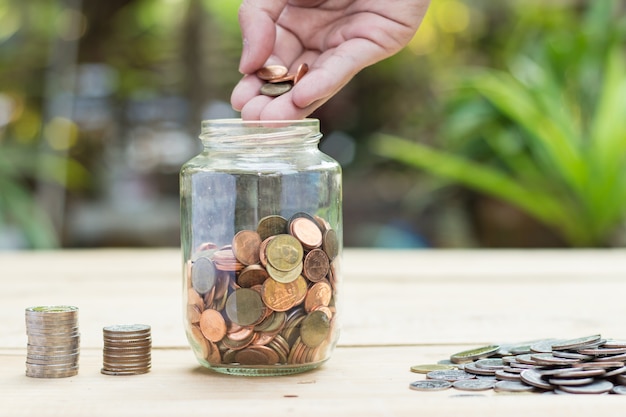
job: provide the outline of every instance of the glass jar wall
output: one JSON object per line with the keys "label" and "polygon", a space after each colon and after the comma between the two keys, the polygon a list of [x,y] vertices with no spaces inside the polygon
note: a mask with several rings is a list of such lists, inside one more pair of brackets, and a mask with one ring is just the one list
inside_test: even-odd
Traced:
{"label": "glass jar wall", "polygon": [[227,119],[204,121],[202,127],[203,152],[182,166],[180,178],[181,210],[181,240],[183,256],[184,320],[187,337],[198,360],[202,365],[222,373],[244,375],[278,375],[302,372],[319,366],[329,358],[339,336],[339,288],[341,280],[340,263],[342,248],[341,169],[338,163],[317,149],[320,138],[319,123],[316,119],[289,121],[247,121]]}

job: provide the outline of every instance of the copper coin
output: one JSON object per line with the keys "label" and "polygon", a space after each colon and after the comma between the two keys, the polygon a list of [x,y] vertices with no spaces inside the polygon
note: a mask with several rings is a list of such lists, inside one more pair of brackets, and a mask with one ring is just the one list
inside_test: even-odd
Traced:
{"label": "copper coin", "polygon": [[278,78],[282,77],[288,73],[288,68],[284,66],[280,65],[268,65],[256,71],[256,76],[261,79],[267,81]]}
{"label": "copper coin", "polygon": [[322,246],[322,232],[316,223],[312,220],[303,217],[299,217],[290,223],[290,233],[300,241],[305,248],[310,249],[316,248]]}
{"label": "copper coin", "polygon": [[330,269],[330,265],[329,258],[323,250],[319,249],[314,249],[309,252],[306,255],[303,262],[303,273],[310,281],[317,282],[326,277]]}
{"label": "copper coin", "polygon": [[260,236],[256,231],[248,230],[241,230],[234,236],[232,244],[233,252],[238,261],[245,265],[251,265],[259,263],[259,250],[262,240]]}
{"label": "copper coin", "polygon": [[338,255],[339,251],[339,243],[337,234],[334,229],[330,229],[325,231],[323,235],[323,239],[322,248],[332,262]]}
{"label": "copper coin", "polygon": [[236,361],[245,365],[275,365],[279,360],[279,356],[277,352],[270,348],[260,345],[252,345],[238,352],[235,356]]}
{"label": "copper coin", "polygon": [[332,290],[328,282],[321,281],[316,283],[308,289],[307,294],[304,301],[305,305],[305,309],[308,313],[312,311],[317,307],[322,306],[328,306],[332,297]]}
{"label": "copper coin", "polygon": [[288,92],[292,89],[292,84],[288,82],[283,82],[279,83],[267,83],[262,86],[260,90],[261,94],[271,97],[275,97],[279,96]]}
{"label": "copper coin", "polygon": [[196,306],[198,308],[202,310],[204,307],[204,301],[202,297],[199,293],[192,288],[191,288],[187,290],[187,304],[190,305]]}
{"label": "copper coin", "polygon": [[271,236],[287,233],[287,219],[279,215],[271,215],[263,218],[259,221],[257,228],[257,232],[260,236],[262,240],[264,240]]}
{"label": "copper coin", "polygon": [[250,265],[243,269],[239,274],[237,278],[237,282],[240,287],[248,288],[252,287],[256,285],[262,285],[265,280],[269,277],[269,275],[265,268],[260,265]]}
{"label": "copper coin", "polygon": [[296,301],[295,305],[299,305],[304,302],[305,299],[308,292],[308,284],[306,280],[303,276],[299,276],[293,283],[295,284],[295,295]]}
{"label": "copper coin", "polygon": [[225,319],[220,312],[212,309],[207,309],[202,314],[199,322],[202,333],[207,340],[214,342],[219,342],[226,334],[227,329]]}
{"label": "copper coin", "polygon": [[285,283],[276,281],[272,277],[263,283],[263,289],[261,294],[265,303],[270,308],[275,311],[286,311],[293,307],[296,303],[298,295],[297,293],[298,289],[298,280]]}
{"label": "copper coin", "polygon": [[300,64],[295,75],[294,80],[293,78],[294,85],[297,84],[308,71],[309,67],[307,63],[304,63]]}
{"label": "copper coin", "polygon": [[289,74],[289,73],[281,77],[269,80],[267,80],[269,84],[270,83],[278,83],[293,82],[295,78],[295,74]]}

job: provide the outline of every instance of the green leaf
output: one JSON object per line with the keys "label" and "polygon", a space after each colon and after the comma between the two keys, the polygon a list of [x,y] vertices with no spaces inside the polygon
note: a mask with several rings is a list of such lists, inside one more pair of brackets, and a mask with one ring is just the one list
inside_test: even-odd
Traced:
{"label": "green leaf", "polygon": [[492,70],[482,72],[468,79],[468,85],[492,103],[495,107],[528,133],[533,140],[533,144],[538,153],[537,158],[544,158],[543,163],[547,172],[551,172],[562,179],[565,184],[578,192],[584,188],[586,176],[585,162],[577,145],[579,140],[566,131],[559,121],[562,117],[554,114],[554,110],[546,109],[544,105],[534,97],[532,93],[509,74],[499,71]]}
{"label": "green leaf", "polygon": [[372,149],[376,154],[396,160],[417,168],[423,169],[432,174],[452,180],[510,203],[528,213],[532,216],[559,231],[570,242],[574,245],[587,245],[591,243],[591,238],[577,216],[575,210],[562,204],[558,198],[549,192],[529,187],[504,173],[488,166],[482,165],[458,156],[439,151],[429,147],[404,139],[389,135],[377,134],[370,142]]}
{"label": "green leaf", "polygon": [[21,187],[16,183],[12,182],[0,177],[0,197],[2,212],[0,212],[0,221],[3,217],[6,221],[10,222],[18,226],[23,232],[32,248],[37,249],[45,249],[58,247],[58,241],[54,227],[46,213],[36,205],[36,202],[29,192]]}

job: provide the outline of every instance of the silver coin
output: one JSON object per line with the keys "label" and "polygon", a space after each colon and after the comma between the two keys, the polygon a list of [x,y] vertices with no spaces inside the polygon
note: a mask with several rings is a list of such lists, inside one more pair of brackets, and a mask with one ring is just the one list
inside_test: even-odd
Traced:
{"label": "silver coin", "polygon": [[626,395],[626,386],[622,385],[617,385],[612,388],[612,392],[615,394]]}
{"label": "silver coin", "polygon": [[621,375],[626,373],[626,366],[624,366],[612,370],[605,373],[604,376],[605,378],[617,375]]}
{"label": "silver coin", "polygon": [[541,374],[537,371],[532,369],[525,369],[520,375],[522,382],[535,387],[548,390],[553,388],[551,384],[547,382],[543,379]]}
{"label": "silver coin", "polygon": [[578,378],[597,377],[605,375],[606,371],[603,369],[590,369],[568,368],[560,368],[562,369],[548,370],[543,370],[537,371],[543,376],[554,376],[560,378]]}
{"label": "silver coin", "polygon": [[614,386],[611,382],[604,380],[600,380],[587,385],[577,386],[561,386],[560,389],[566,392],[576,394],[600,394],[610,392]]}
{"label": "silver coin", "polygon": [[603,345],[601,346],[608,348],[615,348],[626,347],[626,341],[622,340],[607,339]]}
{"label": "silver coin", "polygon": [[551,353],[553,349],[553,345],[563,341],[559,339],[544,339],[531,344],[530,348],[531,352],[538,353]]}
{"label": "silver coin", "polygon": [[145,332],[151,330],[151,326],[143,324],[116,324],[114,325],[104,326],[102,331],[109,332]]}
{"label": "silver coin", "polygon": [[531,355],[531,359],[538,365],[568,365],[580,362],[580,359],[572,359],[555,357],[550,353],[536,353]]}
{"label": "silver coin", "polygon": [[594,360],[597,362],[606,362],[619,361],[623,362],[626,361],[626,353],[622,354],[609,356],[597,357]]}
{"label": "silver coin", "polygon": [[461,370],[438,370],[430,372],[426,375],[428,379],[435,380],[443,380],[452,382],[459,380],[472,379],[476,377],[471,374]]}
{"label": "silver coin", "polygon": [[554,378],[550,378],[548,381],[550,384],[560,386],[573,386],[586,385],[591,383],[595,380],[591,377],[587,378],[560,378],[556,377]]}
{"label": "silver coin", "polygon": [[590,355],[587,355],[573,352],[563,351],[553,351],[552,354],[554,357],[561,358],[569,359],[590,360],[594,358],[594,357]]}
{"label": "silver coin", "polygon": [[595,335],[587,336],[573,339],[565,340],[558,342],[552,344],[552,350],[559,350],[576,349],[581,346],[584,346],[598,342],[601,338],[600,333]]}
{"label": "silver coin", "polygon": [[502,369],[506,366],[501,358],[491,358],[489,359],[480,359],[474,362],[474,365],[479,368],[483,369],[498,370]]}
{"label": "silver coin", "polygon": [[281,83],[267,83],[262,86],[260,90],[261,94],[272,97],[276,97],[286,93],[291,90],[293,86],[290,82],[283,82]]}
{"label": "silver coin", "polygon": [[498,370],[495,375],[498,380],[507,381],[520,381],[521,379],[520,373],[514,373],[508,372],[504,370]]}
{"label": "silver coin", "polygon": [[523,383],[518,381],[498,381],[494,386],[494,390],[497,392],[529,392],[534,390],[534,387]]}
{"label": "silver coin", "polygon": [[435,391],[444,390],[452,387],[452,383],[444,380],[434,380],[418,380],[413,382],[409,384],[409,388],[413,390],[422,391]]}
{"label": "silver coin", "polygon": [[614,355],[626,353],[626,348],[622,347],[614,348],[607,348],[603,347],[590,348],[582,349],[577,349],[580,354],[592,355],[595,356]]}
{"label": "silver coin", "polygon": [[477,391],[488,390],[494,387],[497,382],[493,380],[475,379],[468,380],[460,380],[456,381],[451,385],[456,389],[468,391]]}
{"label": "silver coin", "polygon": [[474,361],[470,363],[466,363],[463,369],[465,372],[473,374],[478,375],[492,376],[495,375],[496,369],[493,369],[479,368]]}

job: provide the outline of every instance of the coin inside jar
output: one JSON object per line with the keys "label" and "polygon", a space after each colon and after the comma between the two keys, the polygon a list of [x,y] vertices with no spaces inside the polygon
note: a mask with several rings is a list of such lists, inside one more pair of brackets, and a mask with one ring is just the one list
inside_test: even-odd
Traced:
{"label": "coin inside jar", "polygon": [[[333,301],[336,279],[329,257],[323,248],[323,233],[332,230],[331,224],[321,217],[316,218],[304,212],[297,212],[288,219],[278,215],[262,216],[256,228],[239,230],[227,245],[189,257],[196,262],[204,256],[213,263],[215,274],[212,287],[204,294],[199,294],[192,284],[188,286],[186,317],[190,341],[196,356],[215,366],[221,365],[251,367],[271,364],[288,365],[299,365],[326,359],[334,330],[336,309]],[[191,282],[193,266],[187,275]]]}

